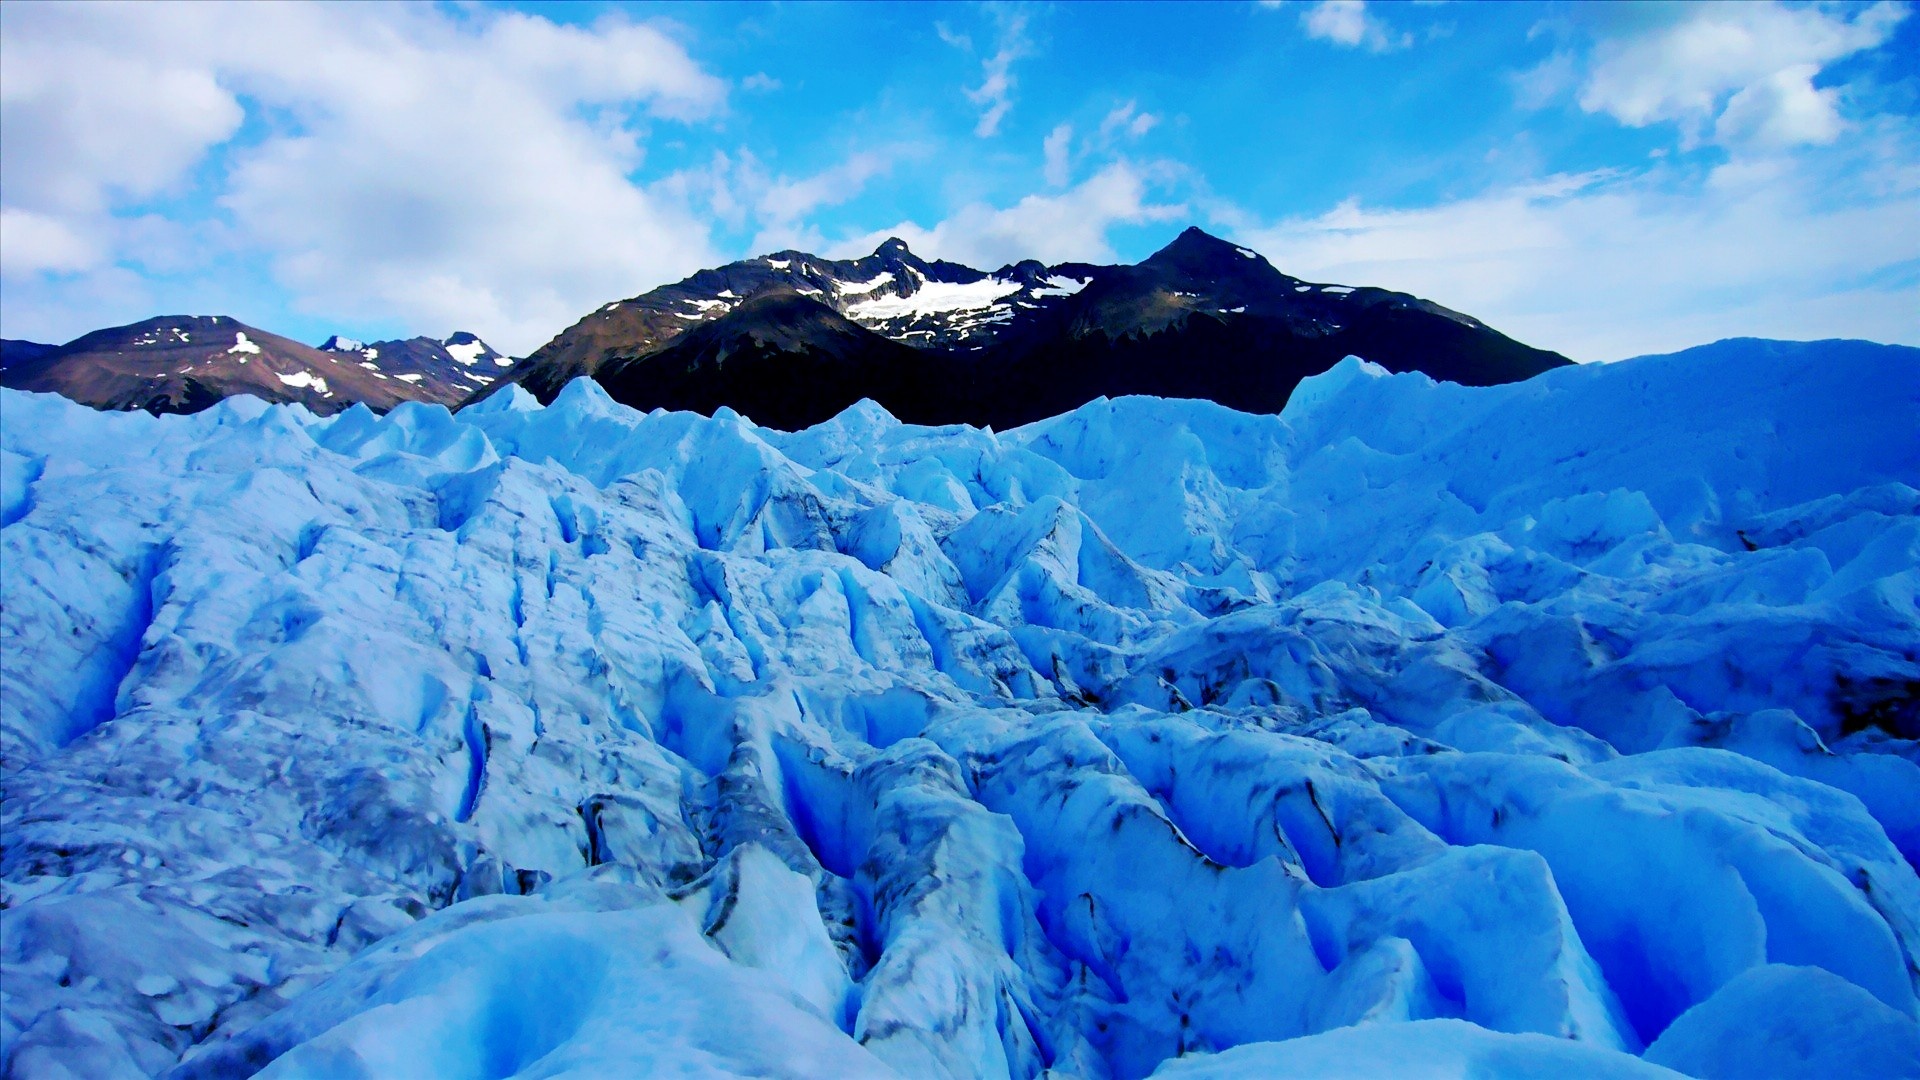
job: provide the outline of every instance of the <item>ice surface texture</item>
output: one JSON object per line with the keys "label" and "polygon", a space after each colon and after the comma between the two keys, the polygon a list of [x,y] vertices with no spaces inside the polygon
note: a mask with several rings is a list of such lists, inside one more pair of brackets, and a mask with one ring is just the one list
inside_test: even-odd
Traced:
{"label": "ice surface texture", "polygon": [[693,1075],[982,1077],[1315,1075],[1602,1076],[1904,1075],[1920,1070],[1920,765],[1920,352],[1852,343],[1738,343],[1471,390],[1349,361],[1303,385],[1282,416],[1243,415],[1203,402],[1123,398],[1010,432],[902,427],[870,404],[794,435],[759,429],[738,415],[636,414],[579,380],[544,410],[517,388],[458,415],[419,405],[326,418],[236,398],[191,418],[101,414],[46,396],[0,394],[4,799],[0,822],[0,1068],[16,1077]]}

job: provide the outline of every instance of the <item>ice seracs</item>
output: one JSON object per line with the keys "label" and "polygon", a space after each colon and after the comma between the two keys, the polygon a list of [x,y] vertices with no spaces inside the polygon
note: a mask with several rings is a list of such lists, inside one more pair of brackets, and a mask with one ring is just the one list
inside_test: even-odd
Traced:
{"label": "ice seracs", "polygon": [[793,434],[759,428],[738,414],[636,413],[579,379],[545,407],[517,385],[457,413],[425,404],[325,417],[237,398],[185,418],[108,414],[9,390],[0,435],[0,762],[1,1068],[17,1076],[770,1075],[1099,1077],[1372,1074],[1627,1076],[1904,1075],[1919,1061],[1920,825],[1915,719],[1920,451],[1910,434],[1920,383],[1916,351],[1852,343],[1737,343],[1473,390],[1350,360],[1305,383],[1279,416],[1191,401],[1119,397],[1011,431],[907,426],[870,401]]}

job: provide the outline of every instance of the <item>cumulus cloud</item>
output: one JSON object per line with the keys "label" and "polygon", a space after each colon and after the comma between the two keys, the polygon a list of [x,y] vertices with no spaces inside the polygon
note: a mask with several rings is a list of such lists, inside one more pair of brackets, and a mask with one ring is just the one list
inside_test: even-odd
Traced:
{"label": "cumulus cloud", "polygon": [[150,196],[173,186],[212,146],[233,136],[245,118],[240,104],[195,51],[136,48],[132,35],[113,32],[118,17],[141,18],[135,9],[52,5],[7,5],[0,9],[0,119],[4,120],[7,153],[0,155],[0,189],[11,209],[80,216],[100,211],[116,196]]}
{"label": "cumulus cloud", "polygon": [[[0,76],[4,81],[4,198],[10,222],[32,213],[97,246],[6,243],[3,266],[10,277],[112,258],[98,240],[119,232],[112,210],[186,182],[223,143],[229,169],[218,201],[244,247],[263,257],[300,308],[347,320],[397,320],[423,328],[476,330],[510,351],[525,351],[592,304],[711,261],[706,227],[663,194],[633,181],[649,123],[699,120],[724,108],[726,88],[659,27],[614,18],[583,29],[517,13],[470,15],[435,8],[289,5],[6,5]],[[265,134],[241,133],[251,107]]]}
{"label": "cumulus cloud", "polygon": [[1715,135],[1717,142],[1773,149],[1803,144],[1828,144],[1838,138],[1843,126],[1836,104],[1837,90],[1815,88],[1812,81],[1819,68],[1812,63],[1785,67],[1736,92],[1715,121]]}
{"label": "cumulus cloud", "polygon": [[1577,96],[1581,108],[1636,127],[1668,122],[1678,123],[1688,143],[1696,142],[1708,134],[1729,145],[1753,143],[1770,146],[1831,142],[1843,126],[1834,90],[1816,88],[1813,79],[1830,62],[1883,44],[1907,13],[1906,7],[1883,1],[1867,8],[1789,7],[1777,2],[1685,5],[1660,10],[1658,17],[1595,22],[1599,38]]}
{"label": "cumulus cloud", "polygon": [[1661,172],[1632,175],[1598,172],[1491,190],[1470,198],[1414,209],[1376,208],[1351,199],[1329,212],[1239,234],[1287,272],[1313,280],[1376,285],[1407,291],[1474,315],[1521,340],[1584,360],[1606,360],[1680,348],[1728,336],[1855,337],[1920,345],[1920,289],[1909,269],[1920,256],[1920,179],[1897,163],[1912,156],[1902,152],[1827,164],[1779,158],[1762,164],[1729,164],[1698,183]]}
{"label": "cumulus cloud", "polygon": [[1084,181],[1056,194],[1029,195],[1008,206],[998,207],[982,202],[970,203],[929,228],[909,221],[837,245],[834,253],[843,257],[865,254],[887,236],[899,236],[924,257],[946,259],[980,267],[996,267],[1032,257],[1048,263],[1068,261],[1111,262],[1116,257],[1107,235],[1117,225],[1176,220],[1189,214],[1185,203],[1156,202],[1156,192],[1165,189],[1174,177],[1168,165],[1138,165],[1124,160],[1110,163]]}
{"label": "cumulus cloud", "polygon": [[1300,17],[1308,36],[1346,47],[1364,47],[1370,51],[1381,52],[1409,46],[1412,42],[1411,34],[1393,32],[1389,26],[1369,10],[1365,0],[1320,0],[1302,11]]}

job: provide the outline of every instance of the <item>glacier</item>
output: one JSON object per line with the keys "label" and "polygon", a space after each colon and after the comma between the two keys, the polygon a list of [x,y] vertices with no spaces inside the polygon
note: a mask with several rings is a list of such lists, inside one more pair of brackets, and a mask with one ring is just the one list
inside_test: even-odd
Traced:
{"label": "glacier", "polygon": [[1740,341],[1471,389],[1349,360],[1301,385],[1280,415],[1249,415],[1197,400],[1109,399],[1014,431],[904,426],[869,401],[805,432],[764,430],[738,414],[635,413],[581,378],[544,409],[516,387],[459,413],[417,404],[327,417],[238,397],[192,417],[97,413],[53,397],[0,390],[0,761],[0,1071],[11,1077],[695,1076],[1002,1077],[1920,1075],[1920,352],[1885,345]]}

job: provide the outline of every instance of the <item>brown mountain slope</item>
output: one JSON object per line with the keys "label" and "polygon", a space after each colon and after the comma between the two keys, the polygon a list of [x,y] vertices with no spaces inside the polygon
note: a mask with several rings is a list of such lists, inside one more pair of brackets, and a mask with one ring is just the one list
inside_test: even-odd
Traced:
{"label": "brown mountain slope", "polygon": [[352,354],[329,353],[221,316],[162,316],[126,326],[95,331],[65,345],[0,369],[0,385],[21,390],[56,393],[96,408],[111,410],[143,409],[153,413],[190,413],[209,407],[229,395],[248,394],[275,403],[300,403],[317,413],[331,414],[358,402],[383,412],[405,401],[434,400],[451,404],[459,390],[434,391],[365,366]]}

